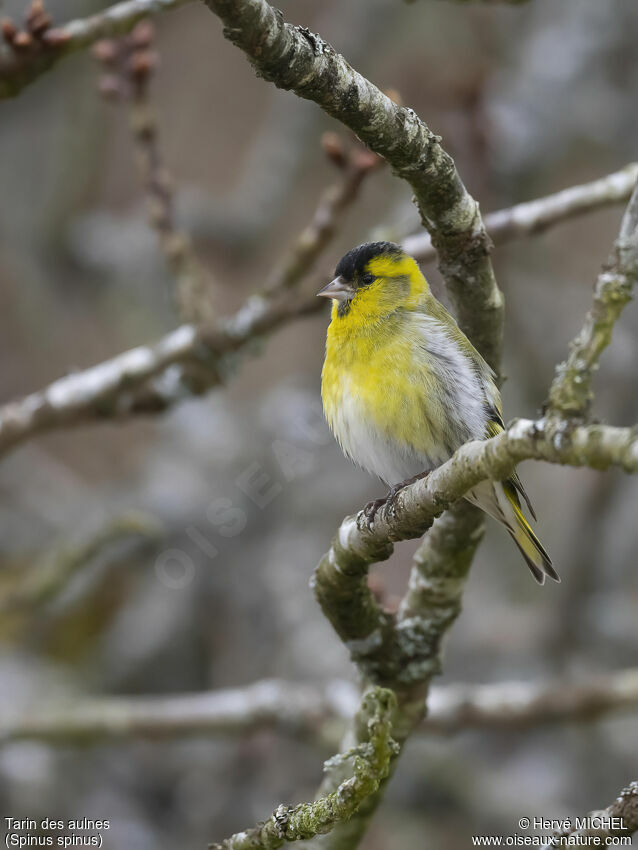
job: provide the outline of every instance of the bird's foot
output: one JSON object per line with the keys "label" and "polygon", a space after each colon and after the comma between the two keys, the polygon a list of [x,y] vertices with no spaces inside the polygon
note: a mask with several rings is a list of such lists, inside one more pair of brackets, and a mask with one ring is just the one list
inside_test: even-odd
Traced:
{"label": "bird's foot", "polygon": [[393,486],[385,497],[374,500],[368,503],[365,507],[363,513],[367,520],[368,527],[370,528],[374,522],[377,513],[381,507],[389,505],[400,491],[411,484],[428,476],[430,469],[423,472],[409,478]]}
{"label": "bird's foot", "polygon": [[386,504],[390,494],[387,495],[387,496],[368,502],[365,507],[363,512],[369,528],[371,527],[374,521],[376,514],[380,508]]}
{"label": "bird's foot", "polygon": [[397,488],[402,489],[419,480],[426,478],[429,474],[431,470],[426,470],[422,472],[403,481]]}

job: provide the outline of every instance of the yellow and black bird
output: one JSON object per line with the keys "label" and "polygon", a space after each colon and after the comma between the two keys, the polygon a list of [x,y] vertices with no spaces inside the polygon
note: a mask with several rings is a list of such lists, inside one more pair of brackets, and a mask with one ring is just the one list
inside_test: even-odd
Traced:
{"label": "yellow and black bird", "polygon": [[[444,462],[466,441],[494,436],[504,429],[500,397],[492,371],[440,302],[433,296],[415,260],[394,243],[374,241],[350,250],[338,263],[334,279],[317,294],[333,299],[332,315],[327,334],[326,356],[322,374],[322,400],[327,421],[346,455],[363,468],[381,478],[394,491]],[[520,494],[535,520],[535,514],[517,473],[503,482],[483,481],[465,497],[504,525],[516,543],[535,579],[542,584],[546,576],[560,580],[548,555],[521,511]],[[369,505],[370,520],[383,499]]]}

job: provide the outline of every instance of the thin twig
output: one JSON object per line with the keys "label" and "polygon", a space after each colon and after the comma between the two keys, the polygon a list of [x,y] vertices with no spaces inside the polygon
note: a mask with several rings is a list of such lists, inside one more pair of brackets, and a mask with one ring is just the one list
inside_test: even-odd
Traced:
{"label": "thin twig", "polygon": [[157,520],[145,514],[131,511],[107,522],[104,526],[82,541],[73,545],[67,543],[59,547],[53,547],[37,560],[30,569],[17,571],[0,596],[0,615],[9,616],[30,614],[63,592],[76,574],[81,571],[110,545],[130,536],[155,539],[161,535],[162,530]]}
{"label": "thin twig", "polygon": [[288,291],[298,284],[313,266],[318,257],[333,239],[345,213],[357,198],[365,178],[379,168],[385,161],[358,144],[348,151],[335,133],[325,133],[322,139],[322,145],[327,155],[341,171],[340,177],[323,192],[310,221],[303,231],[298,235],[284,260],[273,270],[264,287],[264,294],[271,297]]}
{"label": "thin twig", "polygon": [[150,21],[144,20],[137,24],[131,33],[116,40],[102,40],[94,46],[94,55],[102,65],[103,70],[98,88],[105,98],[128,106],[131,131],[142,185],[146,195],[149,222],[157,233],[160,246],[175,280],[174,300],[180,317],[185,321],[210,325],[215,317],[212,275],[200,260],[188,235],[179,229],[175,218],[172,179],[163,162],[160,149],[158,120],[150,96],[150,82],[157,63],[154,28]]}
{"label": "thin twig", "polygon": [[[113,37],[130,31],[141,19],[160,12],[175,9],[186,4],[191,0],[126,0],[92,16],[71,21],[53,28],[49,27],[39,40],[31,42],[28,47],[15,49],[11,41],[5,49],[0,48],[0,100],[13,97],[47,71],[64,56],[83,49],[101,39]],[[15,29],[14,25],[8,20],[9,27]]]}

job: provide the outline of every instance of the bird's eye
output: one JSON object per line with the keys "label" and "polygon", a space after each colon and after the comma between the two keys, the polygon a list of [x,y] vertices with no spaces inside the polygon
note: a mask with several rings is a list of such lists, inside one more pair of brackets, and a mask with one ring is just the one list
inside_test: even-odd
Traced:
{"label": "bird's eye", "polygon": [[362,281],[363,285],[369,285],[373,282],[375,278],[374,277],[371,273],[367,273],[362,276]]}

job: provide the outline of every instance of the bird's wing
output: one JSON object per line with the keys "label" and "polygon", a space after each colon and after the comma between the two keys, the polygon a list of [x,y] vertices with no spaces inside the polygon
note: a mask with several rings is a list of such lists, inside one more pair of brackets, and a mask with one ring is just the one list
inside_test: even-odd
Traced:
{"label": "bird's wing", "polygon": [[[537,517],[530,499],[523,485],[517,472],[516,471],[507,479],[507,483],[511,484],[518,493],[523,499],[532,517],[536,521]],[[492,408],[486,431],[486,437],[492,437],[497,435],[504,430],[504,425],[500,409]]]}
{"label": "bird's wing", "polygon": [[[503,431],[505,427],[502,412],[502,404],[499,390],[495,381],[495,373],[459,327],[449,312],[432,296],[435,305],[428,305],[428,309],[435,313],[437,319],[445,323],[447,333],[454,342],[472,362],[479,378],[483,391],[488,419],[485,438],[495,436]],[[536,520],[536,516],[532,503],[523,486],[518,473],[514,472],[508,481],[523,499],[532,517]]]}

